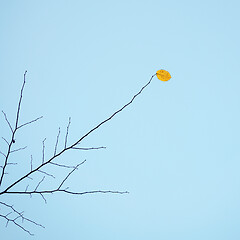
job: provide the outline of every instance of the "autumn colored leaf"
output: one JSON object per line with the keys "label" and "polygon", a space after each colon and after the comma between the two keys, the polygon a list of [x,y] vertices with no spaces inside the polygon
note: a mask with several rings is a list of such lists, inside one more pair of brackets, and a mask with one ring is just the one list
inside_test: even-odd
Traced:
{"label": "autumn colored leaf", "polygon": [[162,70],[158,70],[156,73],[157,78],[162,81],[167,81],[171,79],[171,76],[169,72],[165,70],[161,69]]}

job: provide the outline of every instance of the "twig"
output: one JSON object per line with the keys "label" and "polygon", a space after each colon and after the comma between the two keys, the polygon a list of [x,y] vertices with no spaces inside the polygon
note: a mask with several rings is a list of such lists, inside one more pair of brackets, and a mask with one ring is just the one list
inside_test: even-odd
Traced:
{"label": "twig", "polygon": [[54,155],[55,157],[56,153],[58,144],[60,133],[60,126],[59,129],[56,142],[55,146]]}
{"label": "twig", "polygon": [[[8,222],[13,222],[13,223],[24,231],[31,235],[35,235],[33,234],[28,230],[21,225],[16,221],[19,218],[21,218],[22,222],[22,224],[24,220],[35,225],[40,227],[45,228],[44,226],[38,223],[36,223],[36,222],[25,217],[24,218],[23,212],[20,212],[16,210],[13,206],[14,205],[9,205],[3,202],[0,202],[0,204],[6,207],[11,209],[13,211],[5,215],[0,215],[0,217],[3,217],[7,222],[8,225]],[[14,213],[18,216],[16,217],[11,219],[8,217],[11,213]]]}
{"label": "twig", "polygon": [[106,147],[96,147],[86,148],[82,148],[74,147],[71,149],[84,150],[95,150],[102,149],[106,149]]}
{"label": "twig", "polygon": [[43,199],[45,203],[46,205],[47,203],[47,202],[45,198],[41,192],[40,194]]}
{"label": "twig", "polygon": [[9,152],[11,153],[15,152],[26,149],[27,147],[26,145],[25,147],[16,149]]}
{"label": "twig", "polygon": [[8,146],[10,145],[8,141],[3,137],[1,138],[6,142]]}
{"label": "twig", "polygon": [[13,129],[9,121],[8,121],[6,113],[3,111],[2,112],[4,115],[6,121],[8,125],[11,130],[12,134],[13,133]]}
{"label": "twig", "polygon": [[39,182],[36,187],[34,191],[36,191],[40,184],[44,181],[45,177],[45,175],[40,182],[39,180]]}
{"label": "twig", "polygon": [[28,122],[21,125],[16,129],[18,129],[22,128],[22,127],[30,124],[37,121],[42,118],[44,117],[42,116],[39,117],[33,120]]}
{"label": "twig", "polygon": [[6,158],[7,157],[4,153],[0,151],[0,155],[1,154]]}
{"label": "twig", "polygon": [[72,171],[68,173],[68,174],[63,180],[59,186],[58,189],[62,188],[61,187],[71,174],[76,170],[77,170],[80,165],[86,162],[86,160],[83,161],[83,162],[77,165],[76,166]]}
{"label": "twig", "polygon": [[67,128],[66,132],[65,141],[64,147],[65,149],[67,145],[67,141],[69,130],[69,129],[71,122],[71,117],[69,117],[68,125]]}
{"label": "twig", "polygon": [[45,154],[44,149],[45,151],[45,145],[46,137],[42,142],[43,146],[42,153],[42,164],[44,164],[44,160]]}
{"label": "twig", "polygon": [[69,191],[65,189],[54,189],[52,190],[35,191],[23,192],[19,191],[15,191],[7,192],[7,194],[19,194],[23,195],[40,194],[51,194],[57,192],[62,192],[74,195],[82,195],[86,194],[101,193],[105,193],[122,194],[129,194],[129,192],[127,191],[121,191],[103,190],[97,190],[81,192],[77,192]]}
{"label": "twig", "polygon": [[68,168],[75,168],[75,166],[70,166],[62,164],[54,163],[55,162],[50,162],[50,164],[61,167]]}
{"label": "twig", "polygon": [[24,80],[21,91],[20,96],[18,107],[17,111],[16,120],[15,129],[19,128],[18,127],[18,124],[20,112],[21,104],[23,93],[24,88],[26,81],[26,77],[27,71],[25,71],[24,76]]}
{"label": "twig", "polygon": [[14,131],[10,124],[5,113],[2,111],[9,126],[12,132],[11,142],[10,142],[7,153],[6,155],[4,164],[2,169],[2,173],[0,179],[0,187],[1,185],[5,174],[5,170],[7,165],[8,160],[11,150],[12,143],[14,143],[15,142],[14,137],[18,127],[19,116],[20,112],[21,104],[23,93],[24,88],[26,81],[26,75],[27,71],[25,71],[24,75],[24,79],[23,84],[21,90],[20,97],[18,105],[16,119]]}
{"label": "twig", "polygon": [[53,178],[55,178],[55,176],[44,171],[40,170],[37,171],[40,172],[44,174]]}

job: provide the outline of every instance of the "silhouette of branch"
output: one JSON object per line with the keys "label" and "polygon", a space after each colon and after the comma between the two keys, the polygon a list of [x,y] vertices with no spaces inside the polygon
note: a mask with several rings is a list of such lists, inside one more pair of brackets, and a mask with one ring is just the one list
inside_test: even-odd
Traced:
{"label": "silhouette of branch", "polygon": [[[15,209],[13,205],[10,205],[3,202],[0,202],[1,205],[7,207],[5,208],[9,208],[10,212],[5,215],[0,214],[0,217],[4,218],[6,221],[6,227],[7,227],[9,222],[11,222],[24,231],[28,233],[28,234],[33,236],[34,234],[32,233],[24,227],[22,225],[23,222],[26,221],[40,227],[45,228],[44,226],[34,221],[27,218],[23,215],[23,212],[20,212]],[[21,223],[20,223],[16,220],[20,219],[21,221]],[[9,216],[11,215],[15,215],[11,218]]]}
{"label": "silhouette of branch", "polygon": [[10,153],[16,152],[22,150],[26,149],[27,147],[26,145],[25,147],[16,149],[15,150],[11,150]]}
{"label": "silhouette of branch", "polygon": [[6,121],[8,125],[11,130],[12,134],[13,133],[13,129],[9,121],[8,120],[6,113],[3,111],[2,112],[4,115]]}
{"label": "silhouette of branch", "polygon": [[7,144],[9,147],[9,142],[3,137],[2,138]]}
{"label": "silhouette of branch", "polygon": [[69,117],[69,120],[66,132],[65,141],[64,148],[66,148],[67,144],[68,137],[69,129],[71,122],[71,117]]}
{"label": "silhouette of branch", "polygon": [[[46,194],[59,192],[74,195],[79,195],[100,193],[125,194],[129,192],[125,191],[99,190],[81,192],[68,190],[68,188],[63,189],[62,187],[78,167],[86,162],[85,160],[75,166],[72,166],[64,164],[60,164],[55,161],[66,152],[72,150],[95,150],[104,149],[107,147],[78,147],[81,142],[89,135],[116,116],[116,115],[122,111],[132,103],[138,95],[140,95],[145,88],[150,84],[155,74],[150,79],[124,106],[120,108],[107,118],[90,130],[76,141],[69,146],[67,146],[68,139],[69,129],[71,122],[71,118],[69,118],[65,138],[64,145],[63,149],[57,152],[60,134],[60,127],[59,129],[55,145],[53,156],[45,160],[45,145],[46,137],[42,143],[42,161],[37,167],[33,168],[33,158],[31,154],[30,170],[19,178],[11,183],[7,186],[0,192],[0,196],[5,194],[30,195],[30,198],[34,194],[39,194],[43,199],[45,203],[47,202],[44,196]],[[24,190],[15,191],[11,189],[28,178],[33,180],[35,175],[33,174],[38,172],[50,177],[55,178],[55,176],[47,172],[42,170],[45,167],[50,165],[63,168],[70,169],[66,177],[62,179],[58,187],[49,190],[43,189],[44,190],[39,190],[41,183],[45,180],[45,176],[38,182],[34,190],[29,190],[29,183]],[[27,70],[24,74],[24,79],[20,94],[17,111],[16,119],[15,123],[15,127],[13,129],[7,118],[7,115],[3,112],[5,118],[12,132],[11,141],[9,142],[3,138],[8,145],[7,154],[0,152],[5,158],[0,179],[0,186],[1,186],[4,176],[6,173],[6,166],[9,165],[8,160],[10,153],[16,152],[24,149],[27,147],[11,150],[12,144],[15,143],[15,134],[17,130],[21,128],[37,121],[42,118],[42,116],[18,126],[19,119],[24,87],[26,82],[26,76]],[[43,226],[23,217],[20,212],[16,218],[9,218],[10,213],[7,215],[0,215],[2,217],[8,222],[13,222],[17,226],[21,228],[25,231],[32,235],[29,231],[16,221],[18,218],[29,221],[39,226],[43,227]]]}
{"label": "silhouette of branch", "polygon": [[50,164],[61,167],[68,168],[75,168],[75,166],[70,166],[62,164],[54,163],[55,162],[50,162]]}
{"label": "silhouette of branch", "polygon": [[56,153],[58,144],[60,133],[60,126],[59,129],[56,142],[55,146],[54,155],[55,157]]}
{"label": "silhouette of branch", "polygon": [[4,153],[0,151],[0,155],[1,154],[6,158],[7,157]]}
{"label": "silhouette of branch", "polygon": [[[5,193],[7,192],[14,186],[26,178],[30,175],[42,168],[44,166],[48,164],[58,157],[62,155],[65,152],[72,149],[77,145],[90,134],[96,130],[105,123],[112,119],[112,118],[123,110],[132,103],[137,96],[141,94],[144,89],[150,84],[153,78],[156,74],[154,74],[150,79],[147,84],[144,85],[138,93],[134,95],[130,101],[118,110],[111,115],[111,116],[100,123],[95,127],[93,128],[88,132],[84,135],[78,140],[70,146],[66,148],[65,148],[54,156],[53,156],[48,160],[44,162],[36,168],[29,172],[28,173],[17,180],[5,189],[4,191],[0,192],[0,195]],[[43,161],[44,159],[44,150],[43,152]]]}
{"label": "silhouette of branch", "polygon": [[45,145],[46,137],[42,142],[43,145],[42,150],[42,164],[44,164],[45,152]]}
{"label": "silhouette of branch", "polygon": [[6,155],[4,164],[2,169],[2,173],[0,179],[0,186],[1,186],[5,173],[6,168],[8,160],[11,150],[12,143],[15,143],[14,137],[18,127],[19,116],[20,112],[21,104],[23,93],[24,88],[26,80],[26,75],[27,71],[25,71],[24,75],[24,79],[23,84],[21,89],[20,98],[18,104],[17,113],[16,117],[15,128],[13,129],[10,124],[5,113],[2,111],[8,124],[10,128],[12,133],[11,140],[10,144],[9,144],[7,153]]}
{"label": "silhouette of branch", "polygon": [[44,171],[40,170],[37,171],[40,172],[44,174],[53,178],[55,178],[55,176]]}
{"label": "silhouette of branch", "polygon": [[106,147],[96,147],[86,148],[82,148],[74,147],[71,149],[84,150],[95,150],[102,149],[106,149]]}
{"label": "silhouette of branch", "polygon": [[22,127],[30,124],[37,121],[42,118],[44,117],[42,116],[41,116],[37,118],[24,124],[20,125],[17,129],[23,128]]}
{"label": "silhouette of branch", "polygon": [[43,180],[40,180],[36,187],[34,191],[38,191],[37,190],[40,184],[44,181],[45,177],[45,176],[41,179]]}
{"label": "silhouette of branch", "polygon": [[97,190],[81,192],[69,191],[65,189],[54,189],[52,190],[34,191],[16,191],[11,191],[6,193],[9,194],[20,194],[24,195],[35,194],[51,194],[57,192],[62,192],[74,195],[82,195],[86,194],[101,193],[105,193],[122,194],[129,194],[129,192],[127,191],[121,191],[103,190]]}

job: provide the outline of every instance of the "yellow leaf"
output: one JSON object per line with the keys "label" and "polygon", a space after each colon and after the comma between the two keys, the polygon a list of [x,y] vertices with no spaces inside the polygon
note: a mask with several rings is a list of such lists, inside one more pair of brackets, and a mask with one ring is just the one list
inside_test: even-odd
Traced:
{"label": "yellow leaf", "polygon": [[157,78],[162,81],[167,81],[171,79],[171,76],[169,72],[165,70],[161,70],[163,69],[159,70],[156,72],[156,74]]}

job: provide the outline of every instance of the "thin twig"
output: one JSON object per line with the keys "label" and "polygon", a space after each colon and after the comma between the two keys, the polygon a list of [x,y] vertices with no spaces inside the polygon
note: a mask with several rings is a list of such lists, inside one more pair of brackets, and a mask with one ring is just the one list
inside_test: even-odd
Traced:
{"label": "thin twig", "polygon": [[3,137],[1,138],[6,142],[8,146],[10,145],[8,141]]}
{"label": "thin twig", "polygon": [[55,162],[50,162],[50,164],[61,167],[68,168],[75,168],[75,166],[70,166],[62,164],[54,163]]}
{"label": "thin twig", "polygon": [[42,118],[44,117],[42,116],[39,117],[33,120],[23,124],[18,127],[17,129],[19,129],[25,126],[37,121]]}
{"label": "thin twig", "polygon": [[45,149],[45,145],[46,137],[42,142],[43,146],[42,153],[42,164],[44,164],[45,152],[44,153]]}
{"label": "thin twig", "polygon": [[23,96],[23,92],[26,81],[26,77],[27,71],[25,71],[24,76],[24,80],[21,91],[20,96],[18,107],[17,111],[16,120],[15,129],[19,128],[18,127],[18,124],[20,112],[22,98]]}
{"label": "thin twig", "polygon": [[0,151],[0,155],[1,154],[6,158],[7,157],[4,153]]}
{"label": "thin twig", "polygon": [[40,184],[44,181],[45,177],[45,176],[41,179],[43,180],[40,180],[36,187],[34,191],[36,191]]}
{"label": "thin twig", "polygon": [[26,145],[25,147],[16,149],[9,152],[11,153],[15,152],[26,149],[27,147]]}
{"label": "thin twig", "polygon": [[8,120],[6,113],[3,111],[2,112],[4,115],[6,121],[8,125],[11,130],[12,134],[13,133],[13,129],[9,121]]}
{"label": "thin twig", "polygon": [[61,187],[64,183],[74,171],[78,169],[78,167],[86,162],[86,160],[84,160],[84,161],[77,165],[76,166],[72,171],[68,173],[68,174],[63,180],[59,186],[58,189],[62,188]]}
{"label": "thin twig", "polygon": [[95,150],[102,149],[106,149],[106,147],[97,147],[83,148],[74,147],[71,149],[84,150]]}
{"label": "thin twig", "polygon": [[67,144],[68,137],[69,129],[71,122],[71,117],[69,117],[68,125],[67,128],[66,132],[65,141],[64,148],[66,148]]}
{"label": "thin twig", "polygon": [[60,134],[60,126],[59,129],[56,141],[54,153],[54,157],[56,154],[57,148]]}
{"label": "thin twig", "polygon": [[9,194],[19,194],[23,195],[40,194],[51,194],[57,192],[62,192],[74,195],[82,195],[86,194],[101,193],[105,193],[122,194],[129,194],[129,192],[127,191],[121,191],[103,190],[95,190],[91,191],[77,192],[69,191],[65,189],[55,189],[53,190],[34,191],[23,192],[19,191],[11,191],[6,193]]}
{"label": "thin twig", "polygon": [[5,171],[7,164],[9,156],[11,151],[11,147],[13,143],[15,143],[14,137],[18,127],[18,123],[19,119],[21,105],[23,93],[24,88],[26,81],[26,75],[27,71],[25,71],[24,75],[24,79],[23,84],[21,90],[20,97],[17,110],[15,126],[14,131],[10,124],[5,113],[3,111],[3,113],[8,124],[12,132],[11,141],[9,145],[8,150],[6,155],[4,164],[3,166],[1,175],[0,180],[0,186],[1,186],[5,173]]}
{"label": "thin twig", "polygon": [[37,171],[40,172],[44,174],[53,178],[55,178],[55,176],[44,171],[40,170]]}
{"label": "thin twig", "polygon": [[45,203],[46,205],[47,203],[47,202],[45,198],[41,192],[40,194],[43,199]]}
{"label": "thin twig", "polygon": [[[24,220],[35,225],[40,227],[45,228],[44,226],[38,223],[36,223],[36,222],[25,217],[24,218],[23,212],[19,212],[12,206],[14,205],[9,205],[3,202],[0,202],[0,204],[6,207],[11,209],[13,211],[5,215],[0,215],[0,217],[6,218],[4,219],[8,222],[6,223],[10,222],[14,222],[13,223],[24,231],[30,234],[30,235],[34,235],[31,232],[22,226],[17,222],[15,221],[19,218],[21,218],[22,222],[22,224]],[[18,216],[16,217],[12,219],[11,220],[8,216],[12,213],[14,213]]]}

